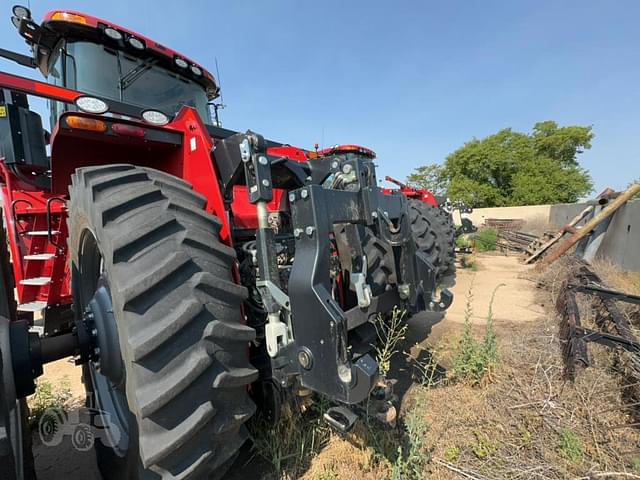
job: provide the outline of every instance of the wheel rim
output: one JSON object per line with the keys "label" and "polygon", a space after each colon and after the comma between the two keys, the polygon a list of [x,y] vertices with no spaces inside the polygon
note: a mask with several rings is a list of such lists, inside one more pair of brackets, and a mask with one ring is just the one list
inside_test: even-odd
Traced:
{"label": "wheel rim", "polygon": [[[77,295],[76,304],[79,312],[85,313],[90,312],[90,317],[95,324],[95,330],[101,355],[100,362],[90,361],[88,367],[93,393],[89,407],[97,409],[90,414],[103,416],[101,424],[107,437],[102,443],[111,447],[116,454],[121,457],[125,456],[129,447],[129,409],[124,387],[124,370],[120,371],[120,378],[114,382],[114,363],[119,361],[122,368],[117,335],[117,327],[113,318],[113,310],[110,292],[105,272],[103,259],[96,238],[88,228],[81,234],[80,242],[77,277],[74,291]],[[114,427],[120,434],[114,438],[111,432]]]}

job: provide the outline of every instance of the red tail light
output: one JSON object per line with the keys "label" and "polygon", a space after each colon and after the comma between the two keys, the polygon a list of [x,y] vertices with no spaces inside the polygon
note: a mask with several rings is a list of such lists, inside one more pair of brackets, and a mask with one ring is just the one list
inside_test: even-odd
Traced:
{"label": "red tail light", "polygon": [[115,134],[132,137],[137,137],[141,138],[145,136],[145,129],[141,127],[131,125],[123,124],[112,124],[112,130]]}

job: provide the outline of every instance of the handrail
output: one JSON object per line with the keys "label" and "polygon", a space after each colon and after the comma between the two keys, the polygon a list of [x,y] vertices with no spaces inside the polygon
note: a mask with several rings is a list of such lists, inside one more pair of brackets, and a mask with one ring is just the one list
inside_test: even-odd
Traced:
{"label": "handrail", "polygon": [[53,234],[51,224],[51,204],[55,201],[59,201],[66,205],[66,201],[60,197],[52,197],[47,200],[46,207],[47,236],[49,242],[59,250],[63,248],[53,240]]}

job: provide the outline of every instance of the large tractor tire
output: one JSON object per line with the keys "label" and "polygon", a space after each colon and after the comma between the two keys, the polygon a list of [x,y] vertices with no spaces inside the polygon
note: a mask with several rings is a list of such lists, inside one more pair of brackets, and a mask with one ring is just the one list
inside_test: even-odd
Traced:
{"label": "large tractor tire", "polygon": [[240,307],[246,296],[245,288],[234,283],[232,273],[236,252],[219,241],[220,221],[203,210],[207,201],[182,180],[155,170],[126,165],[79,168],[72,178],[69,207],[69,244],[72,266],[74,300],[78,314],[84,312],[85,322],[93,322],[96,347],[93,360],[83,368],[89,406],[93,407],[93,425],[100,424],[106,428],[95,440],[98,464],[104,479],[193,479],[220,478],[229,467],[248,434],[244,424],[256,410],[246,388],[258,375],[248,362],[248,345],[256,332],[243,324]]}
{"label": "large tractor tire", "polygon": [[441,243],[441,264],[442,268],[441,275],[441,284],[446,287],[451,287],[455,282],[456,265],[455,264],[455,237],[456,239],[455,225],[451,214],[442,209],[433,207],[437,212],[437,220],[434,227],[437,235]]}
{"label": "large tractor tire", "polygon": [[435,217],[432,206],[417,200],[409,200],[408,203],[409,216],[413,237],[418,250],[424,254],[436,270],[436,275],[440,273],[442,256],[441,253],[441,243],[438,238],[434,229]]}
{"label": "large tractor tire", "polygon": [[455,277],[455,229],[450,214],[430,204],[415,200],[409,200],[409,211],[410,221],[414,237],[419,250],[425,253],[436,269],[436,277],[440,285],[446,287],[453,285]]}
{"label": "large tractor tire", "polygon": [[13,371],[10,338],[10,322],[16,320],[16,304],[14,296],[14,282],[10,264],[6,238],[4,230],[0,226],[0,479],[35,480],[34,462],[31,447],[31,433],[27,425],[28,409],[25,399],[16,399],[16,392]]}

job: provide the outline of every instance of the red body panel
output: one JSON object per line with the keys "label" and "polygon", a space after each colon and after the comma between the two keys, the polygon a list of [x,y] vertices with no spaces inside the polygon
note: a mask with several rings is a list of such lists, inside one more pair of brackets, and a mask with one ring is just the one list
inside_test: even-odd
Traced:
{"label": "red body panel", "polygon": [[266,152],[270,155],[277,156],[286,157],[294,161],[302,162],[306,162],[308,159],[308,152],[300,148],[287,145],[277,147],[269,147]]}
{"label": "red body panel", "polygon": [[[233,189],[233,202],[231,206],[233,217],[233,223],[236,228],[243,229],[257,229],[258,225],[256,207],[249,202],[247,190],[245,186],[235,186]],[[294,161],[305,162],[308,160],[307,151],[296,147],[286,145],[279,147],[268,147],[267,154],[275,156],[286,157]],[[268,212],[289,211],[288,198],[285,191],[281,189],[273,189],[273,199],[267,205]]]}
{"label": "red body panel", "polygon": [[387,188],[383,188],[383,192],[388,195],[390,195],[399,192],[409,198],[419,200],[425,203],[431,204],[435,207],[440,207],[435,197],[430,191],[422,189],[415,189],[407,187],[405,188],[395,189]]}
{"label": "red body panel", "polygon": [[52,85],[39,81],[17,76],[2,72],[0,72],[0,87],[28,94],[64,102],[73,103],[76,99],[84,94],[76,91]]}
{"label": "red body panel", "polygon": [[[243,186],[235,186],[233,189],[233,201],[231,205],[231,209],[233,216],[233,224],[235,228],[244,229],[249,229],[253,230],[258,228],[258,223],[256,210],[256,206],[250,203],[248,195],[247,188]],[[288,210],[288,200],[285,191],[280,189],[273,189],[273,199],[267,205],[267,209],[269,213]]]}

